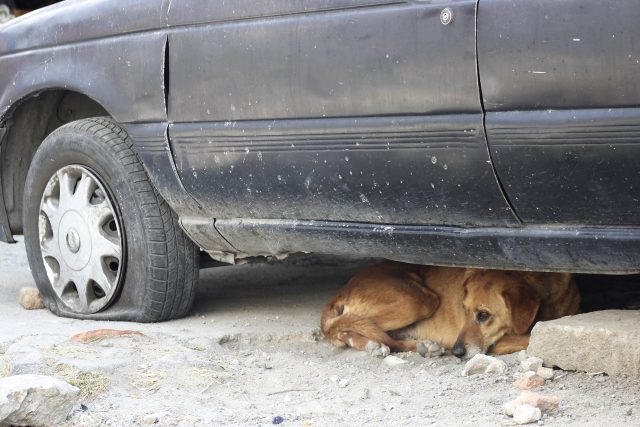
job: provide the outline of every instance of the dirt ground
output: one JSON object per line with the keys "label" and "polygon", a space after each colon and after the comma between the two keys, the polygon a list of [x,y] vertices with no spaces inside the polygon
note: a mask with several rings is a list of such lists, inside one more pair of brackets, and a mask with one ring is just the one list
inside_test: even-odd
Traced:
{"label": "dirt ground", "polygon": [[[506,375],[486,374],[461,377],[463,362],[450,355],[429,359],[410,353],[397,355],[407,363],[391,366],[362,352],[335,349],[320,338],[318,328],[320,310],[325,301],[356,271],[369,262],[322,257],[295,259],[283,263],[236,266],[203,270],[195,308],[189,318],[153,325],[118,322],[94,322],[57,318],[45,310],[26,311],[17,304],[19,288],[34,285],[26,261],[23,244],[0,246],[0,376],[22,373],[44,373],[62,378],[82,389],[82,401],[69,418],[65,426],[128,426],[149,423],[162,426],[256,425],[326,426],[345,425],[363,426],[380,425],[508,425],[513,421],[501,413],[501,405],[521,393],[512,383],[523,370],[516,355],[500,357],[509,365]],[[544,415],[539,425],[566,426],[640,425],[640,380],[623,377],[611,377],[597,373],[578,373],[555,370],[555,378],[536,391],[562,399],[557,411]],[[68,339],[75,334],[102,328],[127,329],[143,333],[80,343]],[[612,305],[628,302],[629,298],[592,296],[585,298],[591,305],[606,300]],[[598,279],[590,277],[586,286],[593,288]]]}

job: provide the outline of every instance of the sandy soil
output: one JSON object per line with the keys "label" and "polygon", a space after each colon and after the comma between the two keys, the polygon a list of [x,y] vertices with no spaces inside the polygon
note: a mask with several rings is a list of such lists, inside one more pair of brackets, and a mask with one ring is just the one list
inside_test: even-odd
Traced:
{"label": "sandy soil", "polygon": [[[157,422],[161,426],[224,425],[297,425],[302,426],[357,425],[510,425],[511,418],[501,414],[501,405],[521,393],[512,383],[523,370],[516,355],[502,357],[509,367],[505,375],[487,374],[461,377],[463,363],[452,355],[427,360],[415,354],[398,354],[407,363],[391,366],[362,352],[335,349],[320,338],[317,327],[321,305],[356,271],[369,262],[321,257],[293,260],[285,263],[225,267],[203,271],[195,309],[189,318],[160,324],[145,325],[122,322],[96,322],[57,318],[45,310],[25,311],[17,303],[19,288],[33,285],[21,242],[18,246],[0,245],[0,375],[23,373],[43,373],[63,378],[82,389],[82,402],[71,415],[66,426],[126,426]],[[599,374],[555,371],[555,378],[536,391],[561,398],[560,409],[541,418],[540,425],[565,426],[640,425],[640,380]],[[103,328],[139,330],[143,335],[107,338],[86,344],[69,340],[73,334]]]}

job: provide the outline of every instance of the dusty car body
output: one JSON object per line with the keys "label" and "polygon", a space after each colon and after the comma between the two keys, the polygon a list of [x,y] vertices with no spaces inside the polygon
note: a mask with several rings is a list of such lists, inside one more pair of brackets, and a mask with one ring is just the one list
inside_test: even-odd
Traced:
{"label": "dusty car body", "polygon": [[[76,120],[105,116],[122,128],[152,185],[176,215],[181,228],[193,243],[216,259],[232,263],[239,258],[309,252],[373,256],[415,263],[554,271],[624,273],[640,271],[640,123],[640,104],[638,28],[640,5],[634,0],[611,2],[575,0],[449,0],[445,1],[337,0],[217,1],[203,0],[67,1],[0,26],[0,239],[9,242],[25,229],[25,181],[35,153],[49,133]],[[60,308],[60,314],[110,318],[136,318],[131,308],[118,311],[118,292],[96,312]],[[118,254],[118,289],[135,257],[123,249]],[[73,248],[77,235],[66,234],[57,240]],[[120,209],[112,199],[115,219]],[[33,262],[43,262],[37,252]]]}

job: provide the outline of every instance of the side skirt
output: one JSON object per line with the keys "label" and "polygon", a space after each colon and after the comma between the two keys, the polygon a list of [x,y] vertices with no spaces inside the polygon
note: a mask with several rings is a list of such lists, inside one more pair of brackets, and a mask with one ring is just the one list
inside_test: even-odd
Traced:
{"label": "side skirt", "polygon": [[[640,228],[581,228],[532,226],[513,228],[465,228],[441,226],[409,226],[317,221],[229,219],[206,220],[198,219],[198,225],[201,235],[205,235],[204,224],[209,224],[211,234],[220,232],[243,256],[264,255],[280,256],[298,252],[310,252],[341,255],[379,257],[413,263],[455,266],[544,271],[560,271],[586,273],[628,274],[640,272]],[[183,219],[182,225],[189,230],[189,219]],[[218,249],[205,247],[207,242],[198,242],[205,249]]]}

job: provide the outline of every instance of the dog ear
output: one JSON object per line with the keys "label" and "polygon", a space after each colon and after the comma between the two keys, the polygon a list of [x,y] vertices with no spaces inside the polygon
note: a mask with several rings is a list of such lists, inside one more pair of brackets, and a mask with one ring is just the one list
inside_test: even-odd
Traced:
{"label": "dog ear", "polygon": [[501,294],[510,313],[513,327],[516,334],[523,334],[527,332],[535,319],[541,303],[540,297],[534,289],[524,284],[516,286],[510,286],[504,289]]}
{"label": "dog ear", "polygon": [[473,279],[474,279],[480,276],[486,272],[486,270],[484,269],[472,268],[466,268],[464,272],[463,279],[463,286],[466,288],[467,283]]}

